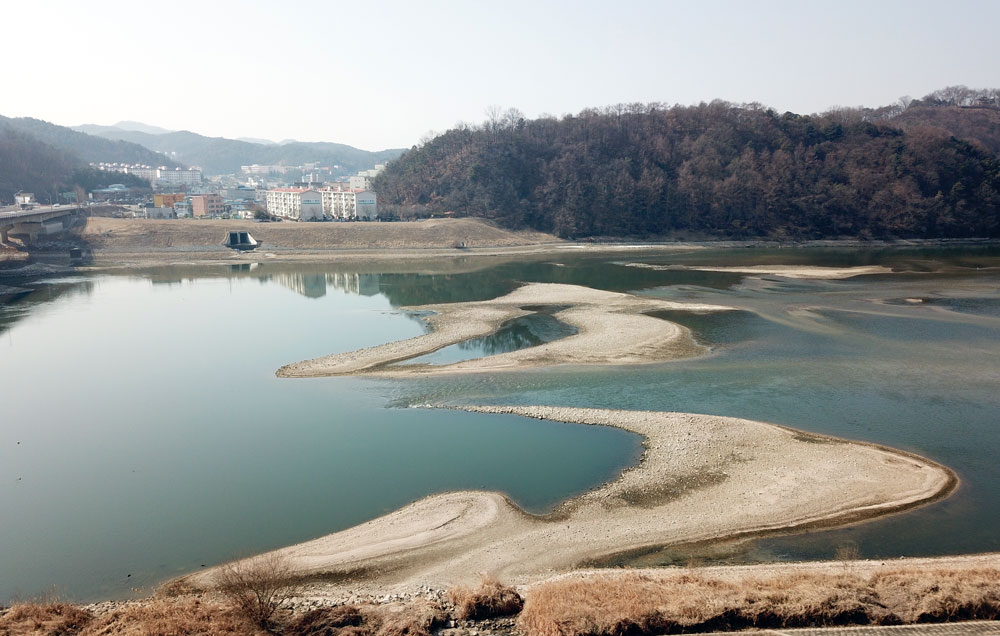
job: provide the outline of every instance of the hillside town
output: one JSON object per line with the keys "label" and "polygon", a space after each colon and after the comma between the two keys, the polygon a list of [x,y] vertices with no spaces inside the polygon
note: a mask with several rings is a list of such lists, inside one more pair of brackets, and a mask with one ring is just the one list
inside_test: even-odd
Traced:
{"label": "hillside town", "polygon": [[[336,167],[321,167],[316,164],[306,164],[301,166],[253,165],[242,166],[240,175],[224,175],[206,178],[199,168],[182,168],[154,167],[138,164],[92,163],[91,167],[101,171],[123,173],[149,182],[153,189],[114,184],[85,193],[89,201],[118,203],[127,206],[137,218],[164,219],[193,218],[265,218],[301,221],[373,221],[379,219],[376,194],[371,188],[371,180],[386,167],[383,163],[344,179],[334,176]],[[293,175],[300,178],[290,180]]]}

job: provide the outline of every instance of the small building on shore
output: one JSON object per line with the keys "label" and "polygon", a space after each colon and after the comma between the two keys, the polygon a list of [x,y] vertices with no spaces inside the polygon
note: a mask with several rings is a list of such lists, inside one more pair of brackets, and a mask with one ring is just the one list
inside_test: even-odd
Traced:
{"label": "small building on shore", "polygon": [[15,205],[22,209],[29,209],[34,207],[37,203],[33,193],[27,192],[17,192],[15,195]]}

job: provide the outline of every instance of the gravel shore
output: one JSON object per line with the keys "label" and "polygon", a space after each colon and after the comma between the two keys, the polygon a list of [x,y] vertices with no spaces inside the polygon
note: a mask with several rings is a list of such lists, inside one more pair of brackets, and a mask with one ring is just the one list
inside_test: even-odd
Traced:
{"label": "gravel shore", "polygon": [[[814,435],[749,420],[693,414],[531,406],[473,406],[469,411],[510,414],[589,425],[613,426],[644,435],[646,451],[638,466],[624,472],[618,480],[569,501],[545,517],[527,515],[500,493],[467,491],[431,495],[392,513],[353,528],[280,550],[297,572],[315,578],[304,595],[335,599],[350,594],[408,594],[426,588],[442,589],[474,580],[479,573],[488,572],[517,585],[529,584],[576,568],[586,561],[637,548],[761,533],[778,529],[847,523],[909,508],[947,495],[958,481],[949,470],[924,459],[882,447]],[[211,586],[212,570],[187,576],[185,582],[198,586]]]}

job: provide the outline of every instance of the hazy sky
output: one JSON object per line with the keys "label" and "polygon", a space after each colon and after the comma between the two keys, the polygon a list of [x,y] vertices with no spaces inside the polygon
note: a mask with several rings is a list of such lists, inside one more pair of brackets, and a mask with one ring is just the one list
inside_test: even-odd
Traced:
{"label": "hazy sky", "polygon": [[635,101],[690,104],[720,98],[735,102],[758,101],[782,111],[817,112],[835,105],[884,105],[904,95],[918,97],[943,86],[1000,87],[1000,0],[734,1],[670,1],[462,2],[293,0],[260,2],[221,0],[150,2],[106,0],[16,0],[3,6],[1,115],[35,117],[64,125],[132,120],[214,136],[336,141],[371,150],[412,145],[428,131],[444,131],[460,121],[482,122],[487,106],[517,107],[527,115],[575,113],[588,107]]}

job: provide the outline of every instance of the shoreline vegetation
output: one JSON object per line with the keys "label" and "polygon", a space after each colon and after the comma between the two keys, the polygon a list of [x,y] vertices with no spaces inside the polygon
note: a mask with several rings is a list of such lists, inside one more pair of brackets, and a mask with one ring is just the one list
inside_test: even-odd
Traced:
{"label": "shoreline vegetation", "polygon": [[[77,606],[54,599],[16,603],[0,610],[0,633],[9,636],[56,634],[63,636],[102,636],[108,634],[239,634],[295,636],[476,636],[480,634],[523,634],[527,636],[641,636],[657,634],[866,625],[908,625],[962,621],[981,621],[964,626],[963,631],[990,631],[1000,614],[1000,571],[996,557],[987,555],[888,561],[848,561],[790,564],[768,570],[737,568],[674,568],[665,570],[583,571],[516,588],[485,574],[477,586],[460,586],[445,590],[426,588],[416,595],[356,596],[345,602],[296,596],[297,582],[275,578],[208,593],[162,588],[154,598]],[[253,590],[276,590],[261,603],[243,593]]]}

